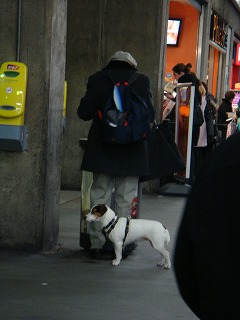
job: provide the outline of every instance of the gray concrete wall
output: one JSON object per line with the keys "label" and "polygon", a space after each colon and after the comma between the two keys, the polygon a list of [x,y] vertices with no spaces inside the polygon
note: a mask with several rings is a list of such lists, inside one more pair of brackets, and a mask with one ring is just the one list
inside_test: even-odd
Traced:
{"label": "gray concrete wall", "polygon": [[66,77],[69,89],[68,91],[67,110],[68,126],[63,139],[62,188],[73,189],[80,189],[81,174],[80,169],[82,157],[82,152],[79,147],[78,142],[80,137],[87,137],[90,124],[78,119],[76,113],[80,98],[84,95],[89,75],[102,68],[107,62],[109,57],[117,50],[129,51],[134,56],[138,63],[138,70],[145,73],[150,77],[153,100],[157,110],[157,117],[160,116],[159,108],[161,82],[163,79],[163,71],[165,67],[165,31],[166,20],[168,16],[168,0],[159,1],[157,0],[112,0],[108,1],[68,0],[68,25]]}
{"label": "gray concrete wall", "polygon": [[47,154],[46,169],[45,194],[44,205],[43,247],[46,252],[57,246],[59,227],[60,194],[61,178],[61,158],[62,136],[63,129],[62,124],[64,88],[66,53],[66,41],[67,19],[67,0],[54,0],[52,3],[52,10],[48,10],[48,19],[51,25],[50,41],[49,45],[50,51],[49,80],[48,130],[46,153]]}
{"label": "gray concrete wall", "polygon": [[240,8],[235,4],[234,6],[233,1],[233,0],[228,1],[224,0],[211,0],[210,2],[212,6],[213,10],[215,10],[227,23],[230,28],[232,28],[240,37],[240,21],[239,23]]}
{"label": "gray concrete wall", "polygon": [[[65,49],[62,38],[66,32],[64,28],[66,19],[66,0],[40,0],[30,1],[22,0],[21,27],[20,60],[28,66],[28,79],[25,122],[28,128],[27,151],[18,153],[12,152],[0,152],[0,247],[25,247],[33,250],[42,247],[43,241],[43,228],[48,214],[55,214],[56,208],[51,213],[48,207],[49,201],[45,201],[45,190],[48,190],[54,207],[55,203],[59,203],[59,183],[51,164],[51,156],[56,154],[55,143],[59,146],[59,126],[54,121],[54,117],[59,118],[59,111],[63,104],[63,85],[65,66]],[[17,38],[17,15],[19,1],[1,0],[0,5],[1,18],[0,23],[0,39],[2,50],[0,50],[0,62],[16,60]],[[49,127],[56,130],[56,135],[50,139],[48,133]],[[52,183],[56,185],[53,189],[49,188],[48,182]],[[58,50],[54,52],[53,46],[59,46]],[[53,160],[59,166],[59,160]],[[61,40],[56,40],[61,35]],[[57,24],[57,28],[53,27]]]}

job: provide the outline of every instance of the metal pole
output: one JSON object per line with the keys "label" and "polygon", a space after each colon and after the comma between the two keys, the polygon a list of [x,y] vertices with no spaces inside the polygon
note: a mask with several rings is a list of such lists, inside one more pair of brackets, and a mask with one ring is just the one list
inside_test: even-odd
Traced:
{"label": "metal pole", "polygon": [[186,171],[186,179],[189,180],[190,176],[191,163],[192,149],[192,139],[193,123],[193,119],[194,105],[195,87],[193,86],[191,86],[190,105],[190,111],[188,129],[188,135],[187,152]]}
{"label": "metal pole", "polygon": [[22,0],[19,0],[18,3],[18,8],[17,25],[17,46],[16,57],[16,61],[20,61],[20,54],[21,38],[21,23],[22,7]]}

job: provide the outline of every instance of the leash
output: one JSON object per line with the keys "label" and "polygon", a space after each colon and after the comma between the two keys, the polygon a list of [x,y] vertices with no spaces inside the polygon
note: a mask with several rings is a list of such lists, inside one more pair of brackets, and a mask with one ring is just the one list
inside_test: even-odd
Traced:
{"label": "leash", "polygon": [[113,230],[119,219],[118,217],[115,221],[115,218],[114,218],[106,225],[108,226],[103,227],[102,230],[103,235],[104,235],[107,239],[109,235],[112,230]]}
{"label": "leash", "polygon": [[[117,219],[113,218],[107,225],[108,226],[103,227],[101,231],[102,231],[102,232],[106,239],[107,237],[108,239],[109,235],[116,225],[119,219],[119,216]],[[125,241],[128,233],[129,232],[129,228],[130,220],[128,217],[127,220],[126,225],[124,238],[123,241],[123,245]]]}

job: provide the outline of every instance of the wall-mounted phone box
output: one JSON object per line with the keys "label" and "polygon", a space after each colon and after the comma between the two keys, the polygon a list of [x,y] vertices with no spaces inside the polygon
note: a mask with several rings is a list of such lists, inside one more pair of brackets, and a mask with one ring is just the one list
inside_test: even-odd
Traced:
{"label": "wall-mounted phone box", "polygon": [[26,134],[27,130],[24,124],[25,104],[26,99],[27,79],[27,73],[28,71],[26,65],[20,62],[10,61],[2,64],[0,70],[0,150],[13,151],[24,151],[26,148]]}

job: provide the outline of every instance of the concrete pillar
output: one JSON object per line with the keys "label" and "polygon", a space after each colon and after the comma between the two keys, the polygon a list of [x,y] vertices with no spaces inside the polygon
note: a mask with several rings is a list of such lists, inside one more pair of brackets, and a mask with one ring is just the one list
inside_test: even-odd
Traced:
{"label": "concrete pillar", "polygon": [[[63,102],[63,90],[65,74],[65,53],[66,31],[67,0],[42,0],[30,1],[2,0],[0,4],[1,18],[1,26],[0,39],[2,46],[0,53],[0,62],[15,60],[18,45],[20,61],[26,64],[28,68],[28,79],[25,123],[28,127],[27,150],[23,152],[8,152],[0,151],[0,247],[6,247],[23,248],[33,250],[44,248],[47,250],[57,243],[60,179],[60,157],[62,128],[60,119],[62,114]],[[18,6],[21,2],[21,30],[17,30],[18,22]]]}
{"label": "concrete pillar", "polygon": [[201,15],[200,22],[200,29],[199,36],[200,36],[198,45],[197,56],[197,74],[198,78],[205,82],[207,78],[208,64],[209,44],[208,39],[210,38],[210,34],[211,12],[211,4],[209,3],[205,3],[202,8],[203,8]]}
{"label": "concrete pillar", "polygon": [[47,147],[45,192],[44,211],[43,238],[43,247],[45,251],[53,249],[57,244],[59,229],[59,213],[60,197],[61,175],[61,156],[62,134],[63,130],[62,125],[63,103],[65,72],[66,48],[67,13],[67,0],[54,0],[52,3],[52,11],[48,13],[52,28],[50,30],[51,34],[50,38],[51,40],[49,44],[50,46],[49,91],[49,101]]}

